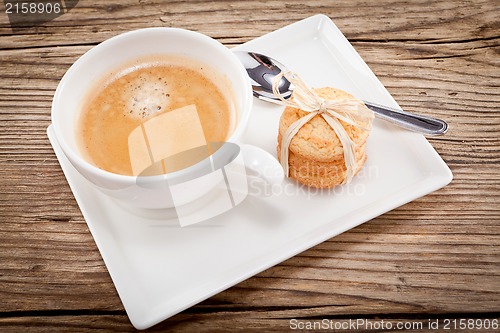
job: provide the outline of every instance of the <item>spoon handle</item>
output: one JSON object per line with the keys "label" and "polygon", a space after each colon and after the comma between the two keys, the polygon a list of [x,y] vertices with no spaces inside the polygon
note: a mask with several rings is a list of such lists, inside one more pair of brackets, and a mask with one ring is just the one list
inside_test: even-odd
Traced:
{"label": "spoon handle", "polygon": [[369,102],[363,101],[367,108],[371,109],[377,117],[407,129],[429,136],[435,136],[445,134],[448,129],[448,124],[442,120],[430,117],[415,114]]}

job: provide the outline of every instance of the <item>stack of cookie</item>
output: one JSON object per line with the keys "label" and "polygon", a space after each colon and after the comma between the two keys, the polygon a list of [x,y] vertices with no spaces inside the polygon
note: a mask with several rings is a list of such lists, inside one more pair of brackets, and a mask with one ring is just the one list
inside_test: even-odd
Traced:
{"label": "stack of cookie", "polygon": [[[320,188],[330,188],[343,183],[347,175],[347,170],[344,158],[344,147],[335,132],[321,115],[316,115],[298,130],[297,134],[291,139],[288,153],[289,177],[305,185]],[[354,173],[358,172],[366,161],[366,153],[365,149],[369,131],[351,125],[339,120],[354,145],[354,154],[356,163]],[[305,116],[308,112],[287,105],[280,119],[278,137],[278,155],[279,157],[284,134],[291,124]],[[316,94],[326,100],[355,99],[352,95],[344,91],[328,87],[314,90]]]}

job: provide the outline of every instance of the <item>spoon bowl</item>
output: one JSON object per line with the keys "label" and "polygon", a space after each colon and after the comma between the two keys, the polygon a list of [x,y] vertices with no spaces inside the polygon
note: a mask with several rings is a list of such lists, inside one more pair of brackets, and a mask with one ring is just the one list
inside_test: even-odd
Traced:
{"label": "spoon bowl", "polygon": [[[275,77],[282,72],[287,71],[287,68],[282,64],[276,60],[267,56],[253,52],[236,51],[234,53],[242,63],[252,81],[252,87],[254,96],[257,97],[263,96],[272,99],[279,99],[273,92],[272,86],[274,77]],[[288,99],[292,93],[291,84],[287,79],[283,77],[280,82],[278,90],[279,90],[280,94],[284,99]]]}

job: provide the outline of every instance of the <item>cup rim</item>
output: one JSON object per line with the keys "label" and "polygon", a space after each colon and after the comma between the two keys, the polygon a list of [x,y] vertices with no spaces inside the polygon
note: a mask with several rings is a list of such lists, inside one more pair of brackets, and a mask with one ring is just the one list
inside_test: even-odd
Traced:
{"label": "cup rim", "polygon": [[124,175],[111,172],[100,168],[87,161],[66,143],[60,130],[60,124],[56,115],[58,109],[58,105],[63,93],[64,87],[71,76],[78,71],[87,58],[91,57],[104,47],[111,47],[115,44],[123,41],[132,36],[155,32],[174,33],[196,38],[203,40],[223,52],[227,52],[228,60],[232,61],[240,70],[234,75],[238,75],[238,80],[242,81],[245,87],[243,94],[245,108],[236,121],[236,124],[233,131],[229,137],[225,142],[230,142],[235,143],[244,131],[249,118],[251,109],[253,104],[251,83],[247,76],[245,68],[231,50],[215,39],[207,35],[194,31],[181,28],[169,27],[148,27],[125,32],[114,36],[103,41],[86,52],[75,61],[66,72],[61,79],[56,89],[52,103],[51,110],[51,120],[57,140],[63,151],[70,160],[74,161],[88,172],[112,181],[128,183],[135,182],[138,177],[148,182],[162,181],[166,177],[173,180],[180,177],[184,177],[187,173],[194,172],[201,167],[202,161],[195,164],[184,169],[166,174],[151,176],[144,176]]}

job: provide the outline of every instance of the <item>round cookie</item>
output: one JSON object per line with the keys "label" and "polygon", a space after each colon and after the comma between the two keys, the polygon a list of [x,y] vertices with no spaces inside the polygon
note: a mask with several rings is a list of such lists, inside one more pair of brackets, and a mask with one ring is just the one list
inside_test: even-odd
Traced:
{"label": "round cookie", "polygon": [[[330,188],[342,183],[346,176],[346,169],[342,144],[334,131],[321,115],[317,115],[304,125],[291,140],[289,148],[289,176],[305,185],[321,188]],[[355,146],[356,173],[361,169],[366,159],[365,147],[369,132],[351,125],[339,120]],[[286,107],[280,119],[278,135],[278,155],[280,159],[280,152],[283,136],[288,127],[294,122],[307,114],[307,112],[293,107]],[[355,99],[352,95],[341,90],[326,87],[314,90],[320,97],[331,100],[347,98]]]}
{"label": "round cookie", "polygon": [[[313,161],[310,160],[302,161],[295,155],[292,152],[289,156],[289,167],[290,177],[305,185],[320,188],[331,188],[342,183],[346,176],[346,167],[344,162],[338,163],[329,163]],[[355,175],[362,167],[366,160],[366,154],[356,156],[356,164]]]}
{"label": "round cookie", "polygon": [[[291,141],[289,147],[290,151],[306,158],[325,162],[343,159],[343,147],[338,137],[334,131],[321,115],[316,115],[298,131]],[[287,106],[284,111],[280,119],[278,137],[281,138],[290,125],[299,119],[308,114],[308,112],[295,108]],[[341,90],[327,87],[314,90],[321,98],[332,100],[348,98],[349,99],[356,99],[353,95]],[[366,140],[369,132],[346,123],[340,120],[340,122],[355,145],[363,144]]]}

